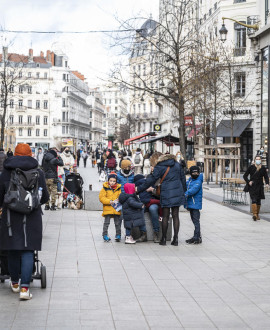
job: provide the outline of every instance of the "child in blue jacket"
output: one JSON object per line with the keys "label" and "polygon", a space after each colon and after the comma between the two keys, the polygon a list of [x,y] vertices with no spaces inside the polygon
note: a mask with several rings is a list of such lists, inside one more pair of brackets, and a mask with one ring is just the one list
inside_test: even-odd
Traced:
{"label": "child in blue jacket", "polygon": [[202,201],[203,191],[202,187],[203,181],[203,174],[200,174],[200,170],[198,166],[190,166],[190,173],[191,177],[187,180],[187,190],[185,193],[187,200],[187,208],[190,212],[191,219],[193,223],[195,228],[194,232],[194,236],[190,239],[186,240],[186,244],[198,244],[202,243],[200,228],[200,211],[202,208]]}

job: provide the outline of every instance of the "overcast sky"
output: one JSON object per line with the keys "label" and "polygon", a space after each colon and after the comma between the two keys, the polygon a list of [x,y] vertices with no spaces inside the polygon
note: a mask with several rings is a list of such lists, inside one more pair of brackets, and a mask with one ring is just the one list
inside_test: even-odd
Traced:
{"label": "overcast sky", "polygon": [[[64,31],[74,31],[107,30],[119,28],[119,24],[115,18],[118,17],[122,20],[139,15],[147,18],[151,13],[154,19],[158,17],[158,8],[159,0],[11,0],[0,0],[0,24],[3,29],[11,30]],[[57,34],[48,35],[40,34],[27,34],[5,33],[1,32],[1,46],[9,44],[9,52],[16,52],[22,54],[27,54],[30,47],[34,49],[34,56],[39,54],[41,50],[45,53],[47,49],[59,51],[61,49],[67,52],[70,60],[70,65],[72,69],[77,70],[84,74],[87,78],[90,85],[98,83],[97,77],[103,77],[108,72],[115,55],[109,45],[110,42],[105,34],[67,34],[63,35]]]}

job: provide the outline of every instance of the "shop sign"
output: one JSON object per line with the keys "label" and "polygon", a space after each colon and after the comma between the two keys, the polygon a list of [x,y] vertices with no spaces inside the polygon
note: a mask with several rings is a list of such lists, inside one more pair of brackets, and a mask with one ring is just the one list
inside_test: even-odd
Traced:
{"label": "shop sign", "polygon": [[192,126],[193,124],[193,117],[191,116],[185,116],[185,126]]}
{"label": "shop sign", "polygon": [[161,125],[159,124],[154,124],[154,132],[161,132]]}
{"label": "shop sign", "polygon": [[62,146],[65,147],[69,147],[73,146],[73,139],[64,139],[66,138],[62,139]]}

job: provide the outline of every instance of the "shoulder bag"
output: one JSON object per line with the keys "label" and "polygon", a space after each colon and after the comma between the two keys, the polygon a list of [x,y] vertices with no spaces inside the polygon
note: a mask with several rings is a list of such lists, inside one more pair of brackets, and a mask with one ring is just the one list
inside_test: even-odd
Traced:
{"label": "shoulder bag", "polygon": [[161,193],[161,185],[168,173],[170,169],[170,167],[168,167],[161,180],[156,189],[155,195],[159,197]]}

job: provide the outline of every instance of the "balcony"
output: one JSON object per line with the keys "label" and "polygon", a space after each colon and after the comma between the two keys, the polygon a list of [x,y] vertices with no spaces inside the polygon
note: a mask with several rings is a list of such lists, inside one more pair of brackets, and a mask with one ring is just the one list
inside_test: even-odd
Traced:
{"label": "balcony", "polygon": [[15,106],[15,110],[19,112],[26,112],[27,111],[27,107],[23,106],[22,107],[20,106]]}
{"label": "balcony", "polygon": [[28,123],[22,122],[24,123],[17,122],[13,122],[15,123],[9,124],[10,129],[11,128],[30,128],[35,126],[37,124],[33,123]]}
{"label": "balcony", "polygon": [[246,52],[246,47],[242,47],[240,48],[235,48],[234,51],[234,56],[238,57],[239,56],[245,56]]}

